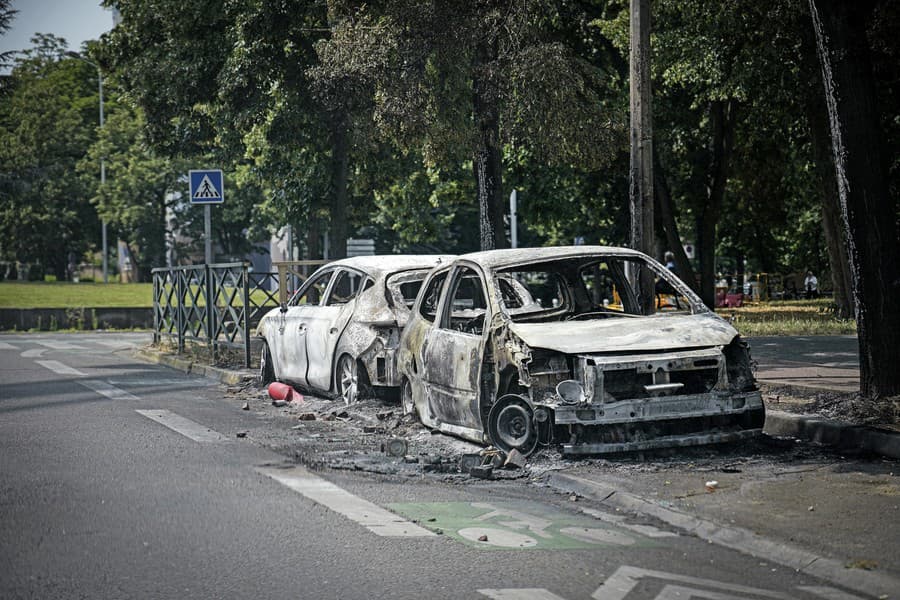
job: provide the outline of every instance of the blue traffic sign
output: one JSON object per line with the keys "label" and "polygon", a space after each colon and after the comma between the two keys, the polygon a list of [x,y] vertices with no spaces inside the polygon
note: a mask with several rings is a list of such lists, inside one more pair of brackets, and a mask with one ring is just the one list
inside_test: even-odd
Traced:
{"label": "blue traffic sign", "polygon": [[190,190],[190,201],[194,204],[203,204],[224,203],[224,190],[223,175],[221,170],[189,170]]}

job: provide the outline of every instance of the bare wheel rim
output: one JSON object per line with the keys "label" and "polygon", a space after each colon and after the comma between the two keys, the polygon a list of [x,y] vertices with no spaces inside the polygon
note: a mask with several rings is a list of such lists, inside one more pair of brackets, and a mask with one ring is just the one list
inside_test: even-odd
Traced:
{"label": "bare wheel rim", "polygon": [[528,457],[536,448],[537,444],[537,433],[534,423],[533,410],[525,399],[518,395],[510,394],[499,398],[491,408],[488,416],[486,432],[494,445],[505,452],[509,452],[514,449]]}
{"label": "bare wheel rim", "polygon": [[356,364],[354,360],[347,356],[341,357],[338,373],[338,391],[345,404],[349,405],[356,401],[357,397],[358,382],[357,377]]}
{"label": "bare wheel rim", "polygon": [[524,446],[533,432],[530,415],[524,407],[518,404],[510,404],[502,409],[497,420],[497,429],[500,439],[511,448],[520,448]]}

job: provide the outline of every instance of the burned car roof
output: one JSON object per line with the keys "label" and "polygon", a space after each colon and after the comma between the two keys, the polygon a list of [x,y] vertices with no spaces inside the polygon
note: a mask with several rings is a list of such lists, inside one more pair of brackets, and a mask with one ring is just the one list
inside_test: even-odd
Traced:
{"label": "burned car roof", "polygon": [[327,265],[328,268],[338,267],[342,266],[357,269],[375,277],[380,277],[392,273],[405,270],[434,266],[442,262],[450,261],[453,257],[452,255],[377,255],[373,256],[360,256],[341,259],[332,262]]}
{"label": "burned car roof", "polygon": [[570,257],[599,256],[645,256],[639,252],[628,248],[608,246],[557,246],[553,247],[502,249],[477,252],[461,255],[459,259],[468,260],[487,268],[494,269],[520,264],[545,260],[558,260]]}

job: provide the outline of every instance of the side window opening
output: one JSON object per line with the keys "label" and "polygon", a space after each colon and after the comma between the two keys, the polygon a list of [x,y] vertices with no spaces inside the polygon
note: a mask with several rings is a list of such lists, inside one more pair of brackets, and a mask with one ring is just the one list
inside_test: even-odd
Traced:
{"label": "side window opening", "polygon": [[346,304],[354,299],[362,289],[367,279],[363,274],[354,271],[342,270],[339,273],[333,285],[325,306],[333,306]]}
{"label": "side window opening", "polygon": [[451,329],[465,333],[476,335],[481,335],[484,329],[485,315],[487,311],[486,296],[481,278],[472,268],[464,267],[456,272],[451,290],[450,302],[445,306],[440,325],[442,329]]}
{"label": "side window opening", "polygon": [[314,279],[296,295],[290,304],[293,306],[308,305],[318,305],[320,304],[334,271],[328,271],[314,277]]}
{"label": "side window opening", "polygon": [[419,310],[421,316],[432,323],[436,318],[441,292],[449,271],[445,271],[435,275],[431,280],[423,293],[423,298]]}

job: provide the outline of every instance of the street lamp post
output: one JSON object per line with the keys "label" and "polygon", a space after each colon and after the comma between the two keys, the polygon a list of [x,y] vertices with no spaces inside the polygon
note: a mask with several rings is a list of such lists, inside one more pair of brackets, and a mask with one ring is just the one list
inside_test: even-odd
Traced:
{"label": "street lamp post", "polygon": [[[99,124],[102,131],[104,126],[104,101],[102,72],[99,65],[87,59],[77,52],[70,51],[65,54],[70,57],[83,61],[93,66],[97,69],[98,77],[99,99]],[[102,264],[103,282],[108,284],[108,252],[107,229],[107,223],[104,217],[102,220]],[[105,157],[101,156],[101,188],[105,188]]]}

